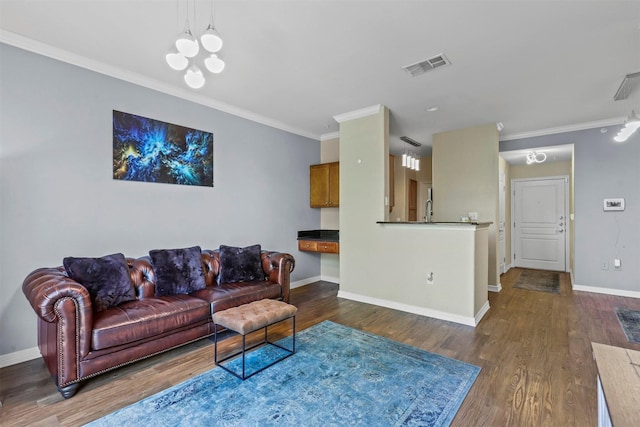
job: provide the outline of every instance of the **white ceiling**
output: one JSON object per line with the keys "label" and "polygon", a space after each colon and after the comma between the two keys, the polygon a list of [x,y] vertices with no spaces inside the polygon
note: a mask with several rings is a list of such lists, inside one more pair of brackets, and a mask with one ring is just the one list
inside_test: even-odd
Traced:
{"label": "white ceiling", "polygon": [[[640,71],[640,1],[456,1],[369,1],[251,0],[215,1],[216,25],[225,42],[221,55],[227,64],[224,73],[211,77],[200,91],[186,88],[181,73],[169,69],[163,57],[184,25],[186,0],[149,0],[129,1],[107,0],[0,0],[0,40],[5,42],[279,127],[314,138],[339,131],[333,116],[377,104],[387,105],[391,112],[390,127],[392,152],[408,146],[398,140],[404,134],[429,146],[434,133],[494,122],[503,122],[502,140],[550,129],[581,126],[596,127],[622,122],[632,108],[640,111],[640,94],[635,91],[627,101],[612,100],[625,74]],[[412,78],[401,67],[444,52],[453,65]],[[208,24],[210,0],[195,0],[196,23],[190,11],[191,26],[198,35]],[[430,106],[440,107],[435,113],[425,111]]]}

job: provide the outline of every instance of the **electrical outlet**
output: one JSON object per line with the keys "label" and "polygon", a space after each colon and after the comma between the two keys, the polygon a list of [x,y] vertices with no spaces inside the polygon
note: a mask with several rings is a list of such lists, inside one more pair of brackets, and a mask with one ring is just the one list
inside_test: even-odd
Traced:
{"label": "electrical outlet", "polygon": [[427,285],[434,285],[434,273],[432,272],[431,271],[427,277]]}
{"label": "electrical outlet", "polygon": [[609,268],[609,266],[608,261],[604,260],[601,263],[601,269],[604,270],[608,270]]}
{"label": "electrical outlet", "polygon": [[621,259],[614,259],[614,264],[613,262],[614,270],[619,271],[623,270],[622,269],[621,263]]}

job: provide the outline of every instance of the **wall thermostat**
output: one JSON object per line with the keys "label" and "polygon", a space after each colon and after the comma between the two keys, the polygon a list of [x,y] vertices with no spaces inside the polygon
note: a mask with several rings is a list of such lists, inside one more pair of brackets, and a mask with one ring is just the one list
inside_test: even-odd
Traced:
{"label": "wall thermostat", "polygon": [[623,198],[612,198],[610,199],[604,199],[604,206],[603,204],[604,211],[624,211],[625,207],[625,199]]}

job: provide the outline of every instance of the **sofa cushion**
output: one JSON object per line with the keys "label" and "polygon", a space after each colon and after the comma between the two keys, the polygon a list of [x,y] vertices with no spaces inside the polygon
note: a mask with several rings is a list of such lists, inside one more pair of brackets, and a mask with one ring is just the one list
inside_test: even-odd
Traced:
{"label": "sofa cushion", "polygon": [[150,256],[156,276],[155,296],[159,296],[179,294],[187,294],[206,287],[206,285],[202,263],[201,249],[198,245],[190,248],[174,249],[160,249],[148,251]]}
{"label": "sofa cushion", "polygon": [[220,271],[218,277],[218,284],[248,281],[265,280],[265,274],[262,267],[261,258],[261,246],[257,244],[243,248],[221,245],[219,249],[220,263]]}
{"label": "sofa cushion", "polygon": [[95,311],[102,311],[128,301],[136,300],[135,290],[130,278],[129,269],[123,254],[119,253],[97,258],[84,257],[80,258],[72,257],[63,258],[63,265],[69,277],[84,286],[90,295]]}
{"label": "sofa cushion", "polygon": [[92,350],[100,350],[159,336],[186,326],[209,322],[211,318],[211,311],[210,304],[206,301],[186,295],[174,295],[154,298],[149,298],[123,304],[97,314],[94,318],[91,345]]}
{"label": "sofa cushion", "polygon": [[222,284],[218,286],[209,287],[192,293],[191,296],[203,299],[211,303],[211,307],[213,313],[233,307],[262,299],[272,298],[273,299],[281,297],[282,290],[279,284],[267,281],[259,281],[257,282],[241,282]]}

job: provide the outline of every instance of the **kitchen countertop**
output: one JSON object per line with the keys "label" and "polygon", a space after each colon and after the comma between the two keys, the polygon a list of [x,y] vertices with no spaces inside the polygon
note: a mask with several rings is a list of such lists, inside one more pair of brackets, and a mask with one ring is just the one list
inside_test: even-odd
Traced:
{"label": "kitchen countertop", "polygon": [[377,221],[378,224],[390,225],[393,224],[415,225],[430,226],[436,226],[440,225],[449,226],[453,225],[466,226],[488,226],[492,224],[492,222],[459,222],[436,222],[414,221]]}
{"label": "kitchen countertop", "polygon": [[339,230],[330,230],[324,229],[322,230],[306,230],[298,231],[297,240],[312,240],[334,242],[339,242]]}

